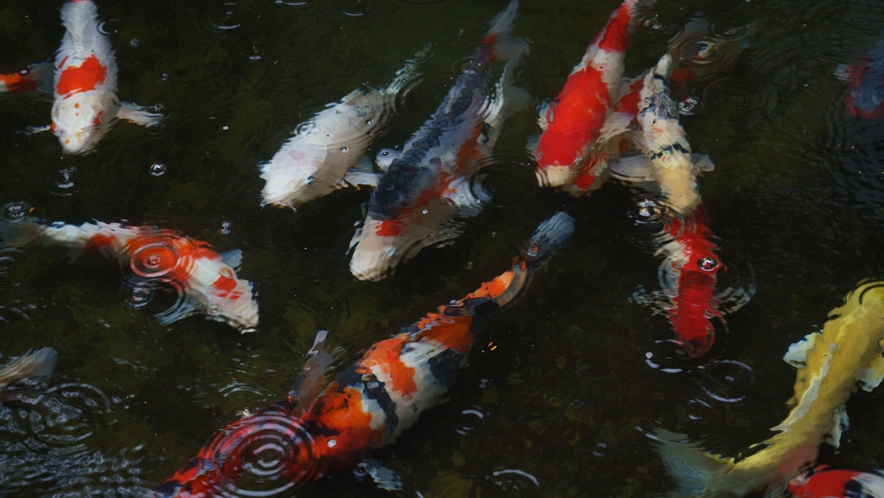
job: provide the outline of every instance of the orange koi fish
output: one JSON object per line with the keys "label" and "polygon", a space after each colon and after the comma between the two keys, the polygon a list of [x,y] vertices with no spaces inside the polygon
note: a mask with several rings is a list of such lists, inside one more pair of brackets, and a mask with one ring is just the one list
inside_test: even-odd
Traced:
{"label": "orange koi fish", "polygon": [[251,282],[237,278],[235,271],[241,260],[241,251],[235,250],[221,255],[211,249],[208,243],[180,235],[173,231],[144,226],[138,227],[99,222],[70,225],[58,222],[46,225],[27,215],[28,209],[25,205],[12,203],[5,206],[6,221],[0,222],[0,247],[21,247],[33,241],[48,245],[100,253],[119,260],[121,267],[130,269],[135,276],[136,288],[149,290],[161,283],[171,285],[180,295],[179,303],[172,309],[156,316],[160,323],[165,325],[195,313],[206,314],[208,319],[225,322],[246,333],[258,325],[258,306],[253,297]]}
{"label": "orange koi fish", "polygon": [[[573,230],[573,218],[563,213],[558,213],[538,227],[510,270],[485,283],[462,299],[443,306],[394,336],[376,343],[321,391],[301,384],[287,400],[231,424],[217,435],[190,461],[157,489],[155,497],[225,496],[237,493],[244,481],[274,474],[273,479],[282,483],[279,490],[359,465],[366,451],[391,444],[407,429],[413,426],[424,411],[442,402],[474,342],[480,325],[495,311],[509,303],[525,289],[533,274],[555,251],[566,243]],[[402,489],[398,479],[389,469],[370,463],[366,470],[381,486],[390,489]],[[316,351],[316,345],[303,377],[317,379],[312,362],[327,364],[328,353]],[[263,467],[262,462],[275,461],[272,469]],[[320,334],[316,343],[320,345],[325,335]]]}
{"label": "orange koi fish", "polygon": [[539,183],[544,186],[566,187],[574,192],[584,192],[597,187],[594,182],[604,170],[604,163],[592,159],[591,155],[597,143],[604,140],[603,127],[611,114],[614,103],[618,100],[624,68],[625,52],[629,42],[629,26],[636,0],[624,0],[623,4],[612,14],[608,23],[588,48],[581,62],[574,68],[563,89],[555,99],[541,109],[539,121],[542,131],[535,148],[535,155],[538,166],[536,173]]}
{"label": "orange koi fish", "polygon": [[108,38],[100,32],[96,5],[90,0],[72,0],[62,7],[62,19],[66,31],[55,61],[54,100],[52,111],[52,124],[49,128],[58,138],[66,154],[82,154],[90,152],[119,117],[145,126],[157,124],[163,117],[128,103],[121,103],[117,97],[117,65]]}
{"label": "orange koi fish", "polygon": [[821,465],[802,474],[790,482],[787,489],[796,498],[879,498],[884,497],[884,475],[878,472],[869,473],[850,470],[834,469],[825,465]]}
{"label": "orange koi fish", "polygon": [[[353,254],[350,265],[351,273],[360,280],[379,280],[392,272],[396,265],[415,256],[423,247],[449,242],[460,234],[463,219],[481,212],[485,198],[471,189],[471,178],[489,162],[480,160],[490,155],[511,104],[519,102],[520,95],[507,85],[514,67],[527,45],[512,36],[512,25],[517,14],[518,2],[514,0],[492,22],[492,26],[481,41],[476,54],[454,84],[436,111],[399,151],[381,151],[389,156],[378,164],[387,171],[379,178],[370,202],[365,222],[352,239]],[[493,65],[496,61],[508,61],[493,93],[489,91]]]}

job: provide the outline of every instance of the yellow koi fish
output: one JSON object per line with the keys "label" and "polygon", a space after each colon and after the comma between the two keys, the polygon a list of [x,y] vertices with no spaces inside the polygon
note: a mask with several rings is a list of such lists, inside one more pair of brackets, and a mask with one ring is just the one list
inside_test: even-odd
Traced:
{"label": "yellow koi fish", "polygon": [[812,465],[817,458],[820,444],[826,441],[837,447],[841,433],[847,423],[843,405],[860,384],[868,392],[879,384],[884,376],[884,281],[864,283],[846,297],[844,305],[831,311],[823,330],[791,346],[784,359],[798,368],[794,395],[787,404],[792,408],[787,418],[773,429],[779,433],[754,447],[754,453],[743,458],[724,458],[701,451],[696,443],[687,441],[684,436],[661,430],[656,433],[658,450],[667,468],[678,484],[677,496],[727,497],[742,496],[757,490],[765,492],[765,496],[780,496],[790,481]]}

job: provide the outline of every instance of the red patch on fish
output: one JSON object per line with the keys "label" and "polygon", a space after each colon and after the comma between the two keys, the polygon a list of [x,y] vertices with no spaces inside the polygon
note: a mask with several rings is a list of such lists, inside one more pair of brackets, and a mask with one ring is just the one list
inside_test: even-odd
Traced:
{"label": "red patch on fish", "polygon": [[[60,74],[56,89],[57,94],[67,97],[75,93],[80,93],[93,90],[99,85],[104,83],[107,75],[107,66],[102,65],[98,58],[93,55],[86,59],[79,67],[68,67]],[[64,65],[65,58],[62,62]]]}
{"label": "red patch on fish", "polygon": [[625,51],[629,44],[628,25],[632,17],[630,4],[625,3],[616,11],[616,15],[611,18],[604,32],[599,36],[603,36],[598,43],[599,48],[608,52],[620,52]]}
{"label": "red patch on fish", "polygon": [[804,481],[800,484],[789,484],[788,491],[796,498],[840,497],[845,496],[847,484],[862,473],[849,470],[829,470],[829,466],[821,465],[809,472],[813,473],[805,480],[800,478],[796,480]]}
{"label": "red patch on fish", "polygon": [[395,236],[400,235],[401,231],[401,227],[404,226],[404,222],[397,220],[383,220],[376,230],[377,235],[382,236]]}

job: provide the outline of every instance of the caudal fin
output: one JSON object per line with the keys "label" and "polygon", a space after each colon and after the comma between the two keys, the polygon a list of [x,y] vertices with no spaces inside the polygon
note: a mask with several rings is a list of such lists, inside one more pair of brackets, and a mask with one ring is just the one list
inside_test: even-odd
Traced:
{"label": "caudal fin", "polygon": [[687,436],[656,428],[654,432],[653,443],[654,449],[659,453],[669,473],[679,486],[673,495],[691,497],[698,496],[742,496],[754,489],[752,479],[739,479],[735,474],[736,466],[732,459],[724,459],[702,450],[699,443],[688,440]]}
{"label": "caudal fin", "polygon": [[526,50],[527,46],[525,41],[515,37],[512,33],[513,23],[518,14],[518,0],[512,0],[509,5],[492,20],[491,27],[483,39],[482,44],[492,44],[492,52],[490,56],[490,61],[501,60],[510,60],[518,58]]}
{"label": "caudal fin", "polygon": [[57,351],[49,347],[22,356],[12,363],[0,371],[0,389],[13,384],[27,380],[41,380],[49,377],[54,369],[57,357]]}

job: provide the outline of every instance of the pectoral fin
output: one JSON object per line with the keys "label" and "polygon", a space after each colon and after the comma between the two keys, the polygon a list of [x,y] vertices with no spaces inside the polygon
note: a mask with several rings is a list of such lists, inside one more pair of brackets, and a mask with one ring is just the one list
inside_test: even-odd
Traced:
{"label": "pectoral fin", "polygon": [[816,339],[822,336],[821,332],[816,332],[809,334],[803,339],[791,345],[783,358],[785,362],[796,368],[802,368],[806,366],[807,353],[814,347]]}
{"label": "pectoral fin", "polygon": [[391,491],[402,491],[402,486],[401,477],[393,470],[383,466],[379,461],[369,458],[364,458],[359,466],[370,475],[379,488]]}
{"label": "pectoral fin", "polygon": [[137,124],[148,127],[158,124],[163,120],[164,116],[161,114],[148,111],[149,107],[138,106],[130,102],[122,102],[119,111],[118,109],[117,117],[124,120]]}
{"label": "pectoral fin", "polygon": [[242,251],[238,249],[234,249],[220,254],[223,263],[231,267],[234,271],[238,271],[241,264],[242,258]]}
{"label": "pectoral fin", "polygon": [[844,405],[842,405],[833,410],[833,426],[830,432],[825,437],[825,441],[836,449],[839,448],[841,436],[849,427],[849,419]]}
{"label": "pectoral fin", "polygon": [[863,368],[857,371],[855,375],[856,380],[859,381],[863,390],[870,392],[884,380],[884,357],[880,356],[877,356]]}
{"label": "pectoral fin", "polygon": [[377,187],[378,179],[378,174],[364,171],[356,168],[350,168],[344,176],[343,180],[347,185],[358,186],[364,186]]}

